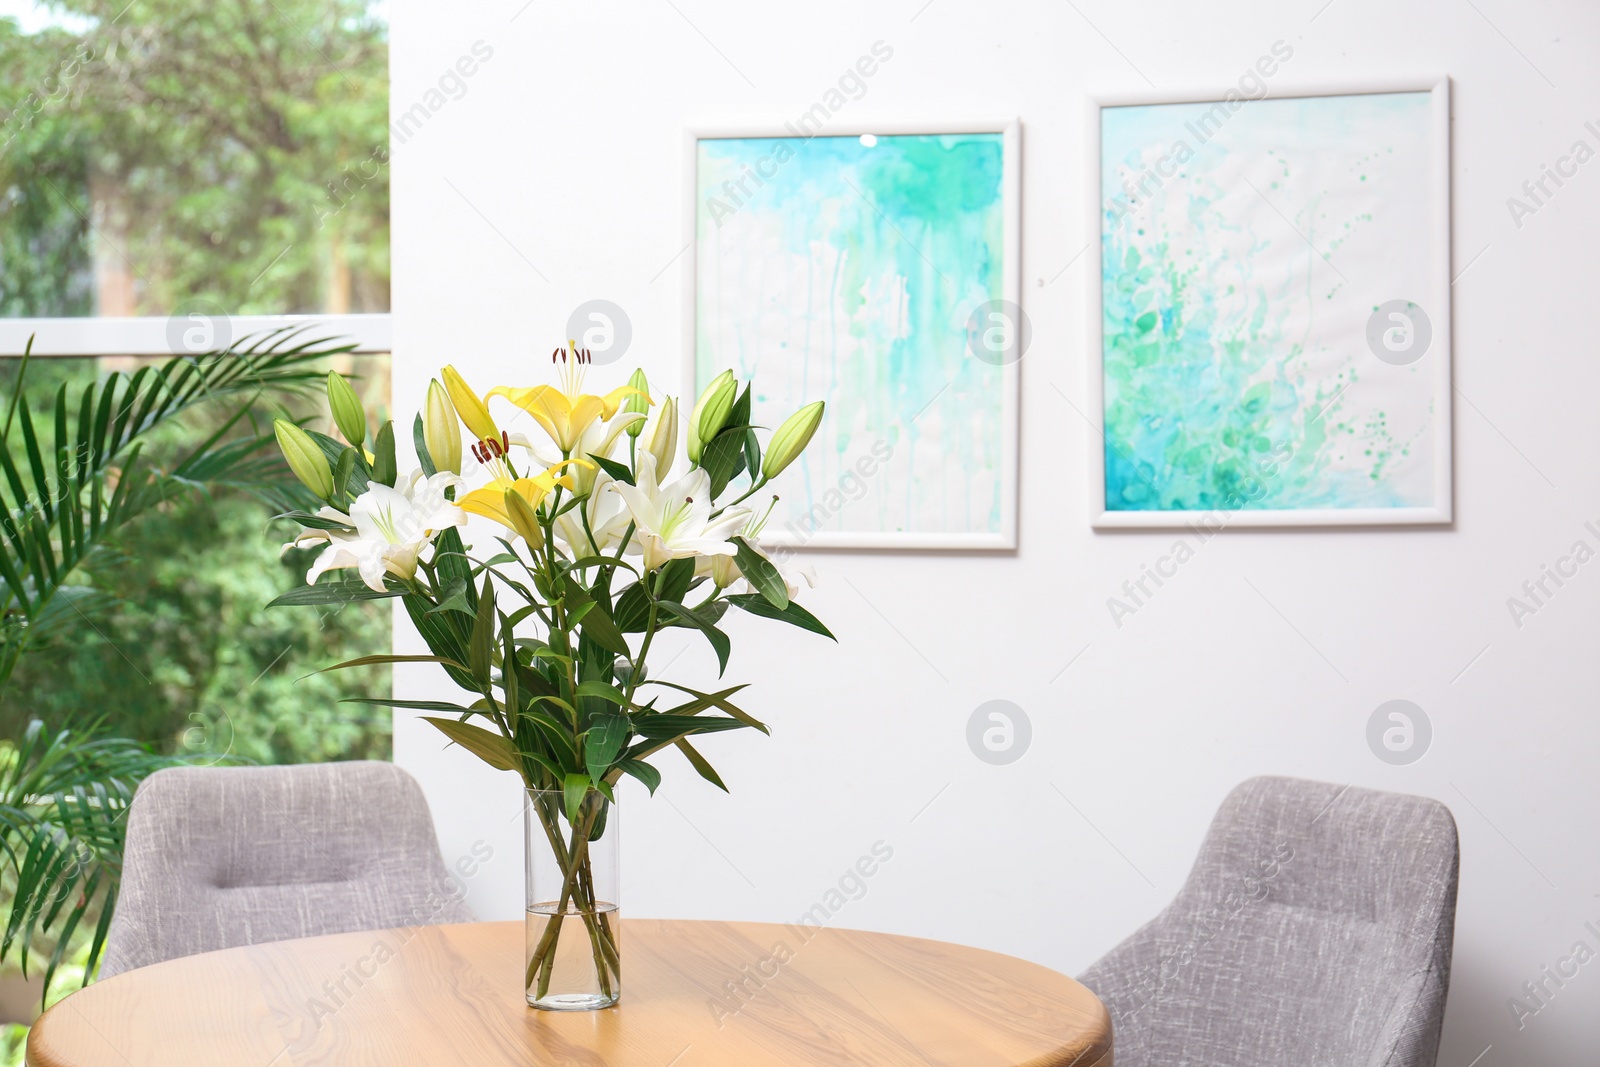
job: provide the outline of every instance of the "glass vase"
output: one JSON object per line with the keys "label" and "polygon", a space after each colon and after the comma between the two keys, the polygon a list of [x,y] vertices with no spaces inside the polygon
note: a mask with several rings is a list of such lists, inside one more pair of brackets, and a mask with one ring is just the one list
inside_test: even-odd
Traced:
{"label": "glass vase", "polygon": [[526,1000],[535,1009],[574,1011],[595,1010],[614,1006],[620,997],[619,822],[616,806],[592,788],[584,796],[570,820],[563,790],[528,790],[524,815],[526,871]]}

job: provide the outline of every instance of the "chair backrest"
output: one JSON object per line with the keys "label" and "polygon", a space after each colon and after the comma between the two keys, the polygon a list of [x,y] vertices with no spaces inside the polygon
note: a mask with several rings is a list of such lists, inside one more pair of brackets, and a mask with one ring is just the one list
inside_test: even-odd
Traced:
{"label": "chair backrest", "polygon": [[122,884],[101,968],[101,977],[176,957],[235,946],[346,931],[469,921],[460,886],[451,880],[442,861],[427,803],[414,779],[390,763],[365,761],[293,766],[164,769],[141,783],[129,810]]}
{"label": "chair backrest", "polygon": [[1081,979],[1107,1004],[1115,1024],[1118,1066],[1226,1064],[1237,1067],[1431,1067],[1436,1057],[1450,966],[1458,874],[1458,835],[1449,808],[1431,799],[1286,778],[1256,778],[1230,792],[1211,825],[1191,874],[1170,906],[1093,966]]}

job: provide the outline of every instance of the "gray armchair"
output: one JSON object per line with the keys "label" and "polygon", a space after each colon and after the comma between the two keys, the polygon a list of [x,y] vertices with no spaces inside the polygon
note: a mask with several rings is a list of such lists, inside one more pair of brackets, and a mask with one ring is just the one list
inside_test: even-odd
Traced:
{"label": "gray armchair", "polygon": [[137,790],[129,811],[122,885],[100,972],[102,977],[184,955],[249,944],[347,931],[466,921],[472,919],[443,864],[427,804],[416,782],[401,769],[379,761],[294,766],[166,769],[149,776]]}
{"label": "gray armchair", "polygon": [[1164,911],[1093,965],[1080,979],[1104,1001],[1114,1018],[1117,1067],[1431,1067],[1435,1063],[1449,977],[1458,876],[1458,846],[1455,823],[1447,807],[1430,799],[1285,778],[1255,778],[1240,785],[1222,802],[1184,887]]}

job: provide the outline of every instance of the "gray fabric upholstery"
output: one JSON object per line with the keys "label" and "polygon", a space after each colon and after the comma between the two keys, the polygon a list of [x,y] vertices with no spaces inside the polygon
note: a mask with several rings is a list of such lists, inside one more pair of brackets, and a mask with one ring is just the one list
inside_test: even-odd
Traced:
{"label": "gray fabric upholstery", "polygon": [[1450,969],[1458,873],[1458,846],[1455,823],[1447,807],[1430,799],[1285,778],[1255,778],[1240,785],[1223,801],[1188,879],[1169,907],[1092,966],[1080,979],[1106,1003],[1114,1021],[1117,1067],[1429,1067],[1435,1063]]}
{"label": "gray fabric upholstery", "polygon": [[149,776],[137,790],[129,812],[122,886],[101,969],[102,977],[180,956],[242,945],[338,932],[471,920],[458,888],[445,871],[427,804],[416,782],[401,769],[381,761],[292,766],[166,769]]}

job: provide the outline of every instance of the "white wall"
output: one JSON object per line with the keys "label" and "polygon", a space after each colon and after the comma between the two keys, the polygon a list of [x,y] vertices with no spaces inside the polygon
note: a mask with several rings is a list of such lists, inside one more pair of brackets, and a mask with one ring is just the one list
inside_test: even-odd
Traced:
{"label": "white wall", "polygon": [[[681,131],[686,123],[787,119],[810,107],[875,40],[895,50],[848,116],[866,121],[1017,114],[1024,121],[1024,297],[1036,331],[1024,377],[1020,550],[1011,555],[816,553],[822,584],[806,601],[840,636],[838,647],[788,629],[736,621],[730,679],[754,681],[747,704],[773,725],[773,737],[726,735],[705,744],[734,791],[724,797],[671,758],[660,796],[627,795],[625,908],[633,915],[793,920],[880,838],[895,854],[836,923],[979,944],[1075,973],[1157,911],[1181,883],[1217,802],[1241,778],[1278,773],[1433,795],[1457,813],[1464,873],[1443,1064],[1543,1064],[1590,1057],[1600,1021],[1600,962],[1590,963],[1519,1033],[1506,1001],[1600,922],[1600,729],[1593,698],[1600,675],[1600,563],[1589,564],[1519,630],[1505,601],[1600,521],[1594,247],[1600,215],[1600,162],[1589,164],[1519,228],[1505,201],[1580,138],[1600,148],[1600,9],[1589,3],[1323,1],[1131,4],[956,0],[758,4],[713,0],[447,5],[398,0],[393,13],[393,102],[399,116],[480,40],[494,53],[392,157],[397,411],[412,412],[434,367],[453,360],[476,382],[535,380],[578,302],[604,296],[630,312],[636,355],[656,383],[675,383],[680,353]],[[1092,534],[1083,490],[1088,431],[1061,396],[1084,397],[1084,257],[1058,275],[1084,244],[1084,94],[1093,91],[1229,84],[1280,38],[1295,50],[1274,84],[1445,72],[1453,76],[1457,516],[1453,530],[1225,532],[1119,630],[1104,601],[1172,542],[1170,533]],[[486,917],[518,914],[516,788],[401,715],[395,756],[424,782],[450,859],[481,837],[497,850],[471,897]],[[1432,750],[1413,766],[1389,767],[1368,751],[1364,729],[1374,707],[1395,697],[1420,703],[1435,724]],[[996,697],[1026,708],[1036,734],[1026,758],[1007,768],[979,763],[963,739],[970,711]],[[403,693],[446,695],[448,685],[425,670],[399,670]],[[694,643],[674,667],[710,680],[715,661]]]}

